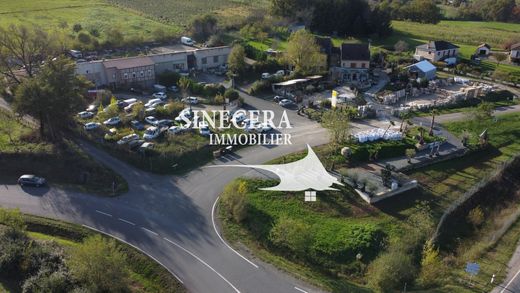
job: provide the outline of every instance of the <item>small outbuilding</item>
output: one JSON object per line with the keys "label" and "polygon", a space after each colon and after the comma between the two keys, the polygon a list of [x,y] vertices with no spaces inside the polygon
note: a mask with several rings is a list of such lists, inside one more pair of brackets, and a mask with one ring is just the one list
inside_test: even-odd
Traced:
{"label": "small outbuilding", "polygon": [[426,60],[424,60],[407,67],[409,74],[414,78],[423,78],[429,80],[431,80],[435,79],[436,75],[436,67],[432,64]]}
{"label": "small outbuilding", "polygon": [[483,43],[477,47],[476,53],[477,55],[486,56],[490,54],[491,50],[491,46],[489,44]]}

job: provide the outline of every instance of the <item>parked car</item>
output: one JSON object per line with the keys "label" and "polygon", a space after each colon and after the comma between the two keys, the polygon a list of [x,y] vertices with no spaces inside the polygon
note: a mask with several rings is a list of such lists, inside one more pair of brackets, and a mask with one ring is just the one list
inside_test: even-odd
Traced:
{"label": "parked car", "polygon": [[155,146],[155,144],[151,142],[145,142],[139,147],[139,151],[142,152],[146,152],[146,151],[154,148]]}
{"label": "parked car", "polygon": [[78,115],[81,119],[85,119],[92,118],[94,115],[95,114],[89,111],[81,111],[83,112],[79,112]]}
{"label": "parked car", "polygon": [[96,122],[89,122],[84,125],[84,129],[88,131],[93,130],[99,128],[101,124]]}
{"label": "parked car", "polygon": [[177,122],[182,123],[184,123],[183,117],[190,119],[193,117],[193,113],[191,109],[187,108],[184,108],[174,120]]}
{"label": "parked car", "polygon": [[145,115],[154,115],[152,114],[156,113],[156,108],[154,107],[148,107],[150,108],[146,108],[145,111]]}
{"label": "parked car", "polygon": [[163,101],[159,98],[153,98],[155,99],[150,99],[144,106],[147,108],[155,106],[156,104],[157,103]]}
{"label": "parked car", "polygon": [[114,139],[117,134],[117,129],[115,128],[111,128],[111,130],[110,128],[106,134],[105,133],[104,139],[106,140],[110,140]]}
{"label": "parked car", "polygon": [[136,120],[132,120],[130,123],[132,127],[133,128],[137,130],[144,130],[144,125],[140,122]]}
{"label": "parked car", "polygon": [[261,78],[264,79],[268,79],[272,76],[268,73],[262,73]]}
{"label": "parked car", "polygon": [[287,107],[293,104],[294,103],[290,100],[286,99],[282,99],[279,103],[279,105],[283,107]]}
{"label": "parked car", "polygon": [[272,126],[267,123],[261,123],[261,124],[257,126],[256,131],[256,132],[261,133],[269,132],[270,131],[273,129]]}
{"label": "parked car", "polygon": [[211,132],[208,125],[206,124],[202,124],[199,129],[199,133],[203,136],[208,136],[212,133]]}
{"label": "parked car", "polygon": [[283,70],[279,70],[274,74],[278,77],[283,77],[285,75],[285,71]]}
{"label": "parked car", "polygon": [[131,112],[134,107],[139,104],[142,104],[142,102],[133,102],[135,103],[131,103],[127,105],[124,109],[126,112]]}
{"label": "parked car", "polygon": [[140,139],[138,140],[133,140],[128,143],[128,147],[133,150],[134,149],[141,146],[141,145],[146,142],[145,141]]}
{"label": "parked car", "polygon": [[244,130],[247,132],[257,132],[258,128],[262,126],[261,125],[262,123],[258,121],[251,121],[245,126]]}
{"label": "parked car", "polygon": [[173,85],[168,88],[171,92],[179,92],[179,88],[177,86]]}
{"label": "parked car", "polygon": [[19,185],[22,186],[31,186],[40,187],[45,185],[46,184],[46,180],[44,178],[35,176],[35,175],[30,174],[26,174],[19,177],[18,182]]}
{"label": "parked car", "polygon": [[116,116],[117,117],[115,117],[110,118],[102,123],[105,125],[116,125],[120,123],[121,122],[120,118]]}
{"label": "parked car", "polygon": [[130,134],[123,137],[119,140],[117,142],[118,145],[122,145],[131,142],[129,141],[137,140],[139,139],[139,135],[135,134]]}
{"label": "parked car", "polygon": [[181,42],[183,45],[192,46],[194,45],[194,41],[191,38],[184,36],[182,37],[181,38]]}
{"label": "parked car", "polygon": [[238,124],[239,123],[243,122],[247,117],[247,115],[246,114],[242,112],[239,112],[234,115],[233,116],[231,120],[233,121],[231,122],[234,122]]}
{"label": "parked car", "polygon": [[145,122],[151,125],[156,126],[157,126],[159,120],[153,116],[149,116],[145,117]]}
{"label": "parked car", "polygon": [[155,126],[150,126],[152,127],[147,128],[143,136],[144,139],[147,140],[151,140],[157,138],[161,133],[161,132],[159,128]]}
{"label": "parked car", "polygon": [[162,119],[157,122],[158,127],[159,126],[163,126],[161,127],[169,126],[173,125],[174,121],[170,119]]}
{"label": "parked car", "polygon": [[86,109],[87,112],[96,112],[98,108],[98,106],[94,104],[90,104]]}
{"label": "parked car", "polygon": [[181,133],[186,130],[183,127],[179,126],[171,126],[168,130],[168,134],[173,134],[173,135]]}
{"label": "parked car", "polygon": [[188,98],[184,98],[182,101],[188,104],[192,104],[194,105],[199,103],[199,101],[197,97],[186,97]]}
{"label": "parked car", "polygon": [[152,94],[153,98],[157,98],[163,100],[163,101],[167,99],[167,95],[163,92],[156,92],[158,93],[154,93],[153,96]]}
{"label": "parked car", "polygon": [[282,97],[278,96],[276,96],[273,98],[273,102],[274,101],[278,103],[281,99],[282,101]]}
{"label": "parked car", "polygon": [[130,104],[122,100],[118,100],[117,103],[118,108],[121,109],[122,109],[128,106]]}

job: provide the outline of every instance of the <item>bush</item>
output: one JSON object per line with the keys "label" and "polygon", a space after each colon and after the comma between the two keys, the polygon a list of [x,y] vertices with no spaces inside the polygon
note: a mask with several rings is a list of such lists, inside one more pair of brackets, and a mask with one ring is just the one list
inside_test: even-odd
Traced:
{"label": "bush", "polygon": [[258,94],[262,92],[267,91],[271,89],[271,81],[267,80],[258,80],[254,82],[250,89],[250,94],[253,95]]}
{"label": "bush", "polygon": [[245,181],[233,181],[233,183],[227,185],[221,197],[222,205],[226,210],[228,214],[235,222],[239,223],[243,221],[247,216],[247,209],[248,207],[246,198],[247,190],[247,186]]}
{"label": "bush", "polygon": [[369,279],[368,285],[379,292],[394,292],[394,289],[401,289],[406,281],[409,283],[414,280],[417,268],[414,266],[412,256],[400,251],[391,251],[381,255],[370,265],[368,273]]}
{"label": "bush", "polygon": [[272,243],[281,247],[283,247],[292,251],[296,254],[303,258],[307,257],[307,253],[312,244],[313,236],[311,233],[310,225],[300,221],[282,216],[276,223],[272,229],[269,237]]}
{"label": "bush", "polygon": [[224,98],[229,100],[230,102],[238,99],[239,98],[239,94],[236,90],[229,88],[228,90],[227,88],[224,94]]}

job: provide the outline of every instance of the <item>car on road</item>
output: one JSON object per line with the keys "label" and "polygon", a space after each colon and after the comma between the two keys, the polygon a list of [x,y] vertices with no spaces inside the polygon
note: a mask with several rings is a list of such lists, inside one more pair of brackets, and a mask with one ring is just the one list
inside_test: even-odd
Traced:
{"label": "car on road", "polygon": [[151,140],[156,138],[161,134],[161,130],[157,127],[156,126],[152,126],[148,128],[147,128],[145,132],[144,133],[143,138],[146,140]]}
{"label": "car on road", "polygon": [[182,98],[182,102],[189,104],[193,104],[194,105],[199,103],[199,99],[196,97],[188,97],[183,99]]}
{"label": "car on road", "polygon": [[99,128],[101,124],[96,122],[89,122],[84,125],[84,129],[88,131],[91,130],[97,129]]}
{"label": "car on road", "polygon": [[110,118],[102,123],[105,125],[109,125],[114,126],[112,125],[117,125],[121,122],[120,118],[116,116],[117,117],[114,117]]}
{"label": "car on road", "polygon": [[263,133],[271,131],[273,129],[271,125],[267,123],[261,123],[261,124],[257,126],[256,131],[259,133]]}
{"label": "car on road", "polygon": [[158,122],[159,120],[153,116],[148,116],[146,117],[145,118],[145,122],[151,125],[156,126],[158,125]]}
{"label": "car on road", "polygon": [[81,119],[88,119],[94,117],[94,113],[89,111],[81,111],[83,112],[79,112],[78,115]]}
{"label": "car on road", "polygon": [[279,103],[279,105],[283,107],[287,107],[293,105],[293,102],[291,100],[287,99],[282,99]]}
{"label": "car on road", "polygon": [[171,126],[168,130],[168,134],[172,134],[173,135],[183,133],[181,132],[185,131],[185,128],[180,126]]}
{"label": "car on road", "polygon": [[121,145],[129,143],[131,141],[137,140],[139,139],[139,135],[135,134],[130,134],[123,137],[119,140],[117,142],[118,145]]}
{"label": "car on road", "polygon": [[45,185],[46,184],[46,180],[42,177],[40,177],[30,174],[26,174],[19,177],[18,181],[17,181],[20,186],[31,186],[40,187]]}
{"label": "car on road", "polygon": [[158,93],[154,93],[153,96],[152,94],[153,98],[157,98],[163,100],[163,101],[167,99],[167,95],[163,92],[156,92]]}
{"label": "car on road", "polygon": [[209,126],[206,124],[201,124],[200,129],[199,127],[199,131],[200,135],[205,136],[209,136],[211,133]]}
{"label": "car on road", "polygon": [[142,122],[136,120],[132,120],[130,123],[132,128],[136,129],[137,130],[144,130],[145,126],[144,128],[144,124],[140,123]]}
{"label": "car on road", "polygon": [[258,127],[260,127],[261,123],[260,121],[249,121],[245,126],[244,130],[247,132],[256,132]]}

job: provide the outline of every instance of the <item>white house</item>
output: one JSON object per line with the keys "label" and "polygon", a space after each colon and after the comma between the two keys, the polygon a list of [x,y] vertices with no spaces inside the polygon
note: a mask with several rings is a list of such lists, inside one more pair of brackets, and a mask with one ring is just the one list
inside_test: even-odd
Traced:
{"label": "white house", "polygon": [[520,43],[518,43],[511,46],[510,57],[511,62],[520,62]]}
{"label": "white house", "polygon": [[450,58],[457,58],[459,49],[459,47],[449,42],[443,41],[431,41],[426,44],[421,45],[417,46],[415,51],[414,58],[418,61],[427,60],[431,62],[436,62],[444,60]]}
{"label": "white house", "polygon": [[426,60],[424,60],[407,67],[409,74],[414,78],[423,78],[428,80],[432,80],[435,79],[436,75],[436,67],[432,64]]}
{"label": "white house", "polygon": [[480,45],[479,45],[476,50],[476,54],[478,55],[485,56],[489,55],[491,51],[491,46],[489,44],[484,43]]}

